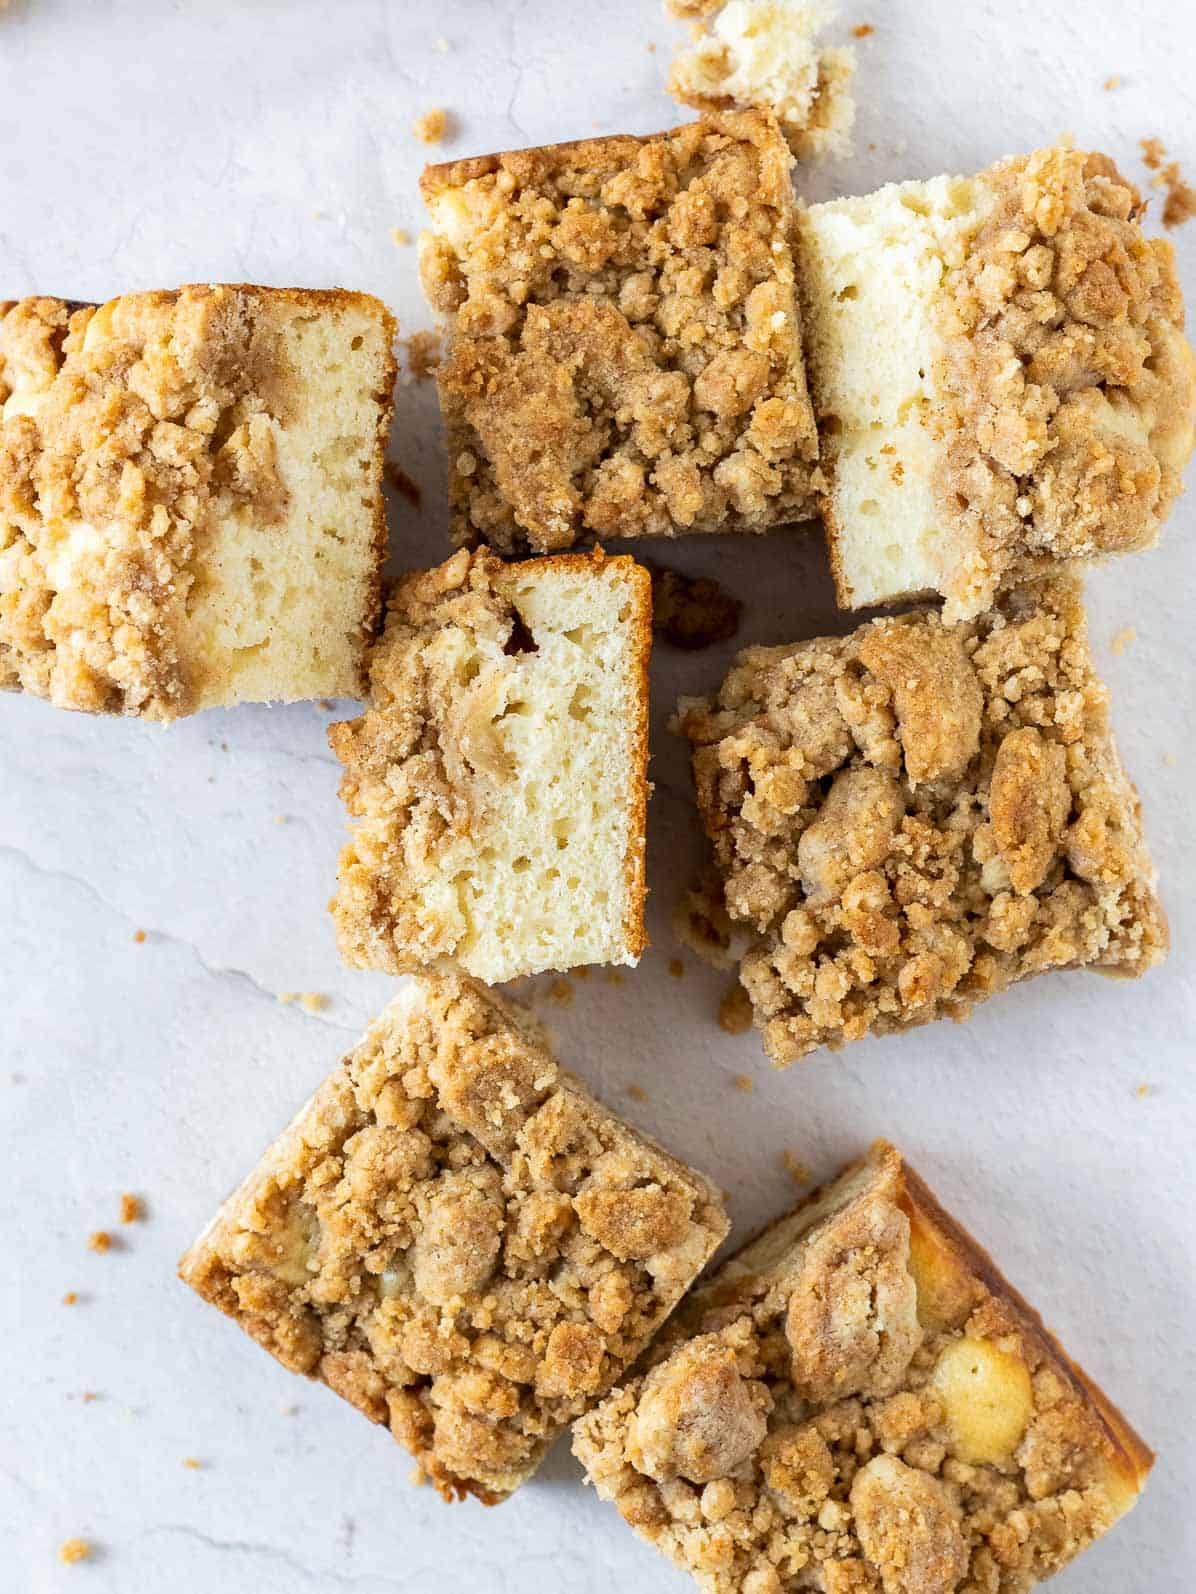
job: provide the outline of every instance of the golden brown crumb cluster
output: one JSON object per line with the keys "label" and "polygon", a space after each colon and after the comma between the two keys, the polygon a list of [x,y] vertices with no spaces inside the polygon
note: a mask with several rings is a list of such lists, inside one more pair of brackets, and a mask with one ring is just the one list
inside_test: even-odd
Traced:
{"label": "golden brown crumb cluster", "polygon": [[788,151],[771,116],[721,115],[651,138],[612,137],[430,167],[421,184],[436,229],[424,246],[420,265],[427,297],[451,319],[451,344],[438,378],[448,434],[455,536],[465,543],[485,541],[502,550],[562,548],[585,536],[613,537],[715,530],[755,531],[812,515],[816,432],[805,383],[793,253],[794,205]]}
{"label": "golden brown crumb cluster", "polygon": [[1089,558],[1148,546],[1182,485],[1181,473],[1192,448],[1196,379],[1191,352],[1183,338],[1184,312],[1171,244],[1141,234],[1142,199],[1108,158],[1058,145],[998,166],[987,177],[996,199],[969,249],[965,264],[952,274],[942,322],[947,349],[941,366],[949,446],[940,492],[945,514],[971,525],[977,539],[976,567],[959,579],[989,591],[1019,558]]}
{"label": "golden brown crumb cluster", "polygon": [[0,660],[0,683],[52,698],[66,707],[169,719],[188,710],[189,687],[180,668],[177,635],[185,619],[192,551],[214,495],[252,504],[255,517],[281,521],[288,499],[275,467],[272,418],[284,416],[292,397],[274,326],[254,314],[253,296],[225,288],[188,287],[174,293],[137,294],[99,308],[42,298],[0,306]]}
{"label": "golden brown crumb cluster", "polygon": [[293,1370],[319,1378],[407,1446],[443,1494],[498,1500],[532,1473],[552,1439],[628,1368],[728,1231],[714,1187],[609,1113],[558,1067],[532,1017],[470,980],[422,981],[409,1006],[400,996],[280,1138],[181,1264],[182,1277]]}
{"label": "golden brown crumb cluster", "polygon": [[1042,579],[1008,590],[992,612],[949,628],[931,610],[867,624],[849,637],[745,651],[713,700],[682,703],[684,729],[691,741],[697,797],[723,879],[726,910],[756,936],[739,969],[771,1058],[783,1066],[819,1046],[909,1027],[940,1016],[965,1017],[973,1004],[1019,979],[1050,969],[1087,964],[1137,975],[1164,956],[1168,936],[1141,830],[1137,796],[1122,771],[1108,724],[1105,690],[1093,673],[1079,586],[1072,578]]}
{"label": "golden brown crumb cluster", "polygon": [[1032,1313],[890,1147],[881,1146],[830,1191],[816,1193],[696,1291],[653,1351],[651,1369],[616,1391],[575,1428],[574,1448],[601,1496],[613,1500],[628,1522],[713,1594],[1021,1594],[1074,1558],[1132,1504],[1153,1459],[1122,1418],[1065,1358]]}

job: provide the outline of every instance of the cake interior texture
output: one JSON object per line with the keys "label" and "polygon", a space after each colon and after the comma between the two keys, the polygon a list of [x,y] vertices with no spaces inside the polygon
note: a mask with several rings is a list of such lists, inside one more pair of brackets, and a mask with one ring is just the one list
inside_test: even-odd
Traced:
{"label": "cake interior texture", "polygon": [[725,113],[649,138],[611,137],[430,166],[421,185],[433,229],[421,241],[421,275],[428,298],[446,319],[450,342],[437,378],[447,432],[454,536],[466,545],[484,541],[500,551],[551,552],[583,539],[737,530],[756,532],[815,514],[816,429],[806,388],[793,254],[796,204],[790,179],[792,158],[771,114]]}
{"label": "cake interior texture", "polygon": [[728,1231],[720,1199],[711,1184],[609,1112],[556,1063],[543,1030],[526,1011],[465,978],[416,981],[395,999],[233,1194],[181,1262],[181,1277],[292,1370],[320,1379],[375,1422],[386,1424],[444,1496],[499,1501],[531,1475],[557,1433],[608,1389],[642,1350]]}
{"label": "cake interior texture", "polygon": [[1110,1401],[1065,1354],[1038,1317],[890,1145],[883,1143],[734,1256],[690,1294],[635,1375],[574,1427],[574,1449],[602,1498],[613,1500],[627,1521],[711,1594],[1022,1594],[1072,1561],[1136,1502],[1154,1457]]}
{"label": "cake interior texture", "polygon": [[507,565],[486,550],[462,550],[439,568],[405,578],[393,597],[371,668],[371,706],[362,718],[331,728],[330,741],[346,768],[341,790],[352,821],[352,839],[342,854],[333,911],[342,952],[350,963],[395,972],[454,965],[493,984],[533,972],[592,963],[634,963],[642,952],[647,739],[647,661],[651,639],[650,576],[630,558],[573,554]]}
{"label": "cake interior texture", "polygon": [[1008,588],[986,615],[948,627],[934,609],[868,623],[847,637],[744,650],[714,698],[682,701],[680,724],[691,740],[696,791],[730,918],[750,935],[739,969],[769,1055],[782,1066],[821,1046],[908,1028],[938,1017],[965,1018],[976,1003],[1033,974],[1085,965],[1125,975],[1140,975],[1165,956],[1169,935],[1143,833],[1138,798],[1120,763],[1109,723],[1106,691],[1092,669],[1079,581],[1058,575]]}
{"label": "cake interior texture", "polygon": [[377,624],[385,530],[380,479],[392,405],[394,320],[379,301],[360,294],[236,286],[191,286],[172,292],[129,295],[96,308],[40,298],[8,305],[0,319],[0,679],[66,707],[138,714],[163,721],[213,705],[361,694],[366,648]]}
{"label": "cake interior texture", "polygon": [[812,387],[829,481],[824,513],[840,602],[853,608],[934,592],[946,596],[948,618],[964,618],[985,609],[1010,573],[1052,561],[1095,558],[1150,546],[1176,493],[1193,442],[1194,371],[1171,243],[1143,236],[1141,198],[1105,157],[1058,146],[1005,161],[974,178],[939,177],[809,207],[801,216],[800,271]]}

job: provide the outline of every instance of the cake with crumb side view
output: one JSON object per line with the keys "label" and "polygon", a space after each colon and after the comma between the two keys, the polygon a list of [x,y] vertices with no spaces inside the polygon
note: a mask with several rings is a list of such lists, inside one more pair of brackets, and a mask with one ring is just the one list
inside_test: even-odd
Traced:
{"label": "cake with crumb side view", "polygon": [[1196,381],[1171,243],[1142,234],[1143,201],[1108,158],[1063,145],[1002,161],[976,177],[939,177],[811,206],[800,214],[800,272],[810,376],[828,482],[822,511],[840,604],[853,609],[936,592],[944,596],[948,620],[973,617],[1014,577],[1057,562],[1090,561],[1154,544],[1192,449]]}
{"label": "cake with crumb side view", "polygon": [[546,1034],[527,1011],[466,978],[417,980],[394,999],[232,1195],[180,1263],[180,1277],[291,1370],[319,1379],[375,1422],[386,1425],[444,1497],[499,1502],[533,1474],[555,1437],[625,1374],[729,1231],[719,1194],[708,1181],[606,1109],[555,1061]]}
{"label": "cake with crumb side view", "polygon": [[1154,1456],[1110,1401],[1067,1355],[989,1257],[949,1215],[894,1148],[879,1141],[870,1154],[762,1233],[694,1290],[649,1353],[647,1365],[574,1426],[574,1450],[601,1498],[612,1501],[629,1524],[710,1594],[980,1594],[1024,1594],[1081,1554],[1137,1502]]}
{"label": "cake with crumb side view", "polygon": [[461,550],[440,567],[403,578],[389,603],[385,629],[370,665],[370,705],[362,718],[330,727],[329,740],[345,770],[341,786],[353,836],[341,855],[333,914],[342,955],[353,966],[397,973],[458,967],[490,983],[593,963],[636,964],[646,943],[643,925],[651,575],[629,557],[571,553],[507,565],[487,550]]}
{"label": "cake with crumb side view", "polygon": [[213,706],[362,694],[367,647],[379,618],[386,534],[381,481],[393,401],[395,320],[380,301],[362,293],[196,284],[175,291],[131,294],[98,307],[39,297],[0,305],[0,685],[46,698],[60,707],[168,721]]}
{"label": "cake with crumb side view", "polygon": [[429,166],[420,182],[432,229],[421,238],[421,275],[427,297],[446,321],[449,348],[437,375],[448,444],[452,532],[461,544],[487,543],[501,552],[553,552],[585,539],[728,531],[759,532],[817,514],[817,436],[805,378],[794,260],[796,204],[790,179],[792,157],[771,114],[722,114],[652,137],[614,136]]}
{"label": "cake with crumb side view", "polygon": [[1141,826],[1138,795],[1122,769],[1109,724],[1106,691],[1093,670],[1078,579],[1059,575],[1005,590],[993,610],[950,627],[934,609],[871,622],[849,635],[744,651],[713,698],[682,700],[679,725],[691,743],[698,805],[713,848],[727,912],[751,937],[739,968],[767,1053],[780,1067],[819,1047],[909,1028],[939,1017],[966,1018],[974,1004],[1033,974],[1084,966],[1123,976],[1139,975],[1166,956],[1168,932]]}

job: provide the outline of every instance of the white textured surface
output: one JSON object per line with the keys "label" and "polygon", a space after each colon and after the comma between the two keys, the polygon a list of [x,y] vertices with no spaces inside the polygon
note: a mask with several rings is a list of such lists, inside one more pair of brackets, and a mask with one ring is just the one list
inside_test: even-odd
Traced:
{"label": "white textured surface", "polygon": [[[392,988],[339,967],[326,914],[341,821],[318,707],[209,713],[170,730],[72,716],[14,697],[1,703],[0,898],[6,946],[2,969],[0,1396],[0,1587],[8,1594],[87,1588],[109,1594],[322,1594],[326,1591],[680,1591],[689,1587],[581,1487],[564,1444],[535,1484],[492,1513],[409,1489],[404,1453],[330,1394],[293,1379],[173,1279],[174,1258]],[[1139,985],[1069,974],[1040,980],[987,1006],[966,1029],[942,1026],[770,1074],[753,1037],[726,1038],[712,1020],[723,982],[686,958],[684,979],[669,978],[668,909],[697,849],[683,757],[663,728],[675,693],[715,684],[731,652],[658,656],[650,873],[655,947],[619,988],[595,973],[570,1009],[548,1008],[568,1060],[601,1092],[725,1184],[740,1236],[793,1197],[779,1157],[789,1147],[820,1176],[881,1131],[895,1138],[1162,1452],[1152,1487],[1135,1515],[1055,1586],[1077,1594],[1188,1594],[1195,1560],[1193,1443],[1196,1297],[1192,1261],[1196,859],[1191,822],[1193,501],[1176,514],[1158,553],[1111,566],[1091,582],[1092,628],[1126,762],[1138,780],[1176,937],[1171,962]],[[653,0],[440,0],[16,0],[0,17],[0,292],[90,297],[205,278],[370,288],[390,300],[409,330],[425,324],[411,250],[395,248],[387,229],[419,226],[412,117],[437,103],[461,113],[452,154],[679,120],[659,87],[672,37]],[[860,49],[858,159],[817,175],[812,194],[981,164],[1069,129],[1140,171],[1135,140],[1159,133],[1196,175],[1192,10],[1163,0],[1138,5],[877,1],[847,15],[878,27]],[[787,641],[835,622],[819,544],[782,536],[678,545],[676,563],[716,573],[751,601],[742,640]],[[406,564],[442,554],[437,430],[430,388],[403,390],[393,452],[426,487],[425,514],[395,513],[395,547]],[[102,1548],[90,1565],[59,1566],[55,1546],[80,1533]],[[120,1231],[115,1208],[124,1188],[148,1198],[149,1222]],[[281,990],[323,990],[333,999],[318,1017],[275,1001]],[[122,1247],[103,1257],[87,1252],[89,1230],[116,1227]],[[1176,239],[1196,291],[1196,225]],[[1117,658],[1108,643],[1127,624],[1138,638]]]}

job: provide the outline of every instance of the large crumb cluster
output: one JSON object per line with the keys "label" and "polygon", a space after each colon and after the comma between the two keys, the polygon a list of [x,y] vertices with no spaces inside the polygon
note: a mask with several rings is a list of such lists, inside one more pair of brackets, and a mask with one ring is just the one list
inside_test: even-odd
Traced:
{"label": "large crumb cluster", "polygon": [[423,981],[413,999],[395,1001],[269,1152],[181,1264],[182,1277],[293,1370],[318,1377],[405,1444],[442,1493],[500,1499],[533,1471],[553,1437],[627,1370],[728,1230],[714,1187],[605,1110],[557,1065],[532,1017],[471,981]]}
{"label": "large crumb cluster", "polygon": [[1060,577],[1014,587],[985,617],[948,628],[929,611],[870,623],[849,636],[744,652],[714,699],[683,702],[683,727],[691,742],[698,801],[723,880],[726,910],[755,937],[739,968],[768,1051],[781,1066],[823,1045],[910,1027],[940,1016],[966,1017],[972,1004],[1031,974],[1085,964],[1136,975],[1163,957],[1168,936],[1141,830],[1137,796],[1122,771],[1109,730],[1105,692],[1092,670],[1078,582]]}
{"label": "large crumb cluster", "polygon": [[1151,1461],[1140,1441],[1043,1332],[1038,1321],[891,1149],[881,1146],[866,1164],[768,1232],[697,1290],[654,1351],[650,1370],[621,1387],[575,1428],[575,1449],[596,1488],[633,1527],[712,1594],[1022,1594],[1077,1556],[1131,1504]]}
{"label": "large crumb cluster", "polygon": [[761,529],[813,515],[817,437],[806,390],[792,248],[795,212],[788,151],[771,116],[721,115],[651,138],[612,137],[431,167],[421,183],[434,227],[421,252],[422,279],[431,302],[450,319],[450,345],[438,376],[449,447],[454,535],[462,542],[486,541],[503,551],[558,549],[581,538]]}

